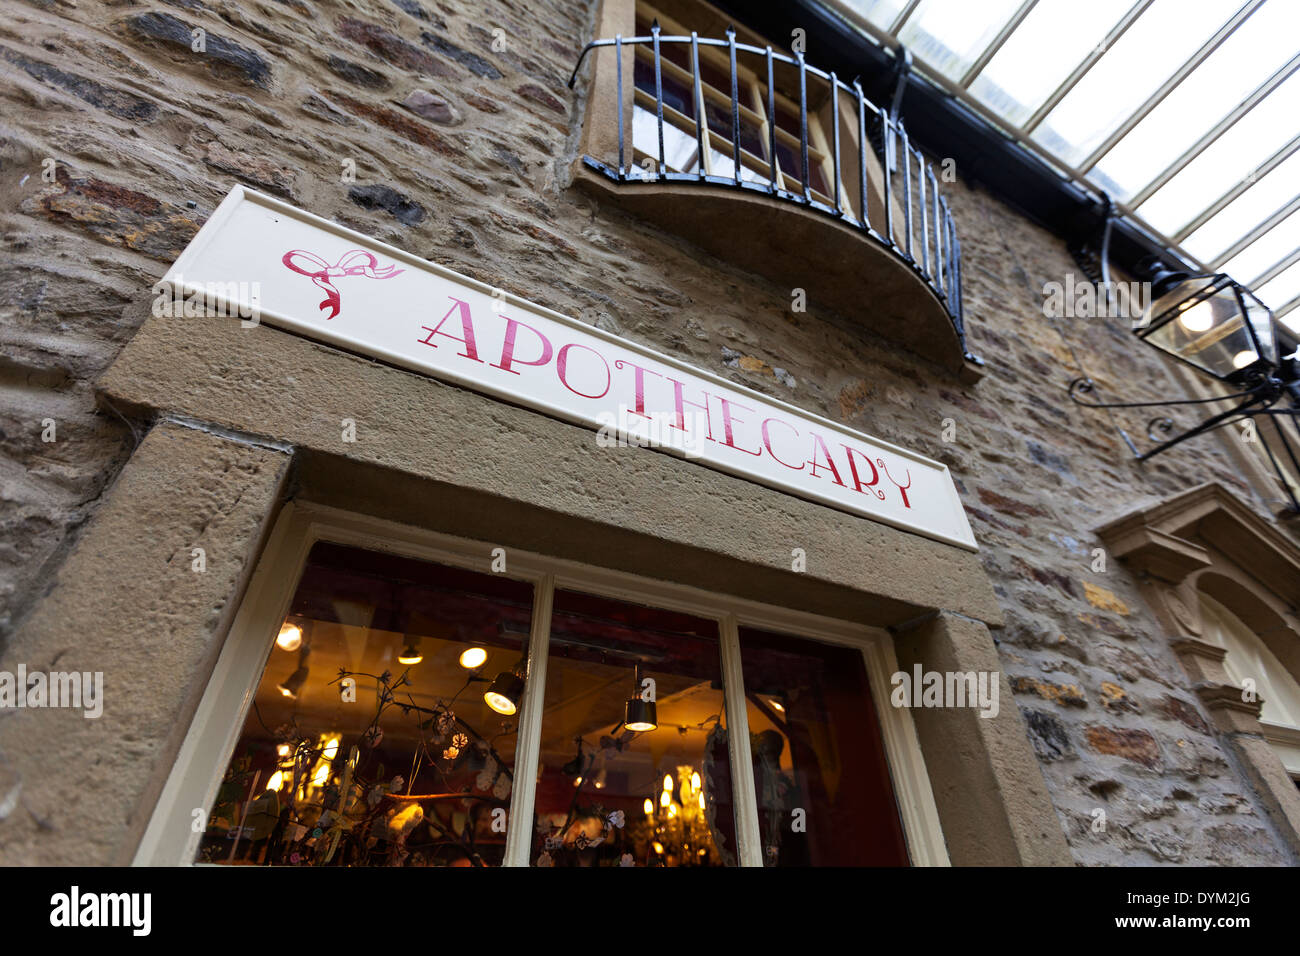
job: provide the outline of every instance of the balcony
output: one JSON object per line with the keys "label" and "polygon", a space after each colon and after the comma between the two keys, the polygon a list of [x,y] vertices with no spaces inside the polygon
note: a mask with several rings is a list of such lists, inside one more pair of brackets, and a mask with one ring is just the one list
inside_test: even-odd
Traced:
{"label": "balcony", "polygon": [[637,35],[594,40],[582,50],[569,83],[571,89],[590,54],[594,62],[573,182],[610,202],[698,244],[720,258],[793,289],[804,288],[810,308],[828,307],[970,382],[980,378],[982,363],[967,348],[961,289],[961,244],[933,168],[910,142],[903,122],[866,98],[859,87],[807,64],[802,54],[788,55],[739,40],[731,27],[723,39],[664,34],[657,23],[637,23]]}

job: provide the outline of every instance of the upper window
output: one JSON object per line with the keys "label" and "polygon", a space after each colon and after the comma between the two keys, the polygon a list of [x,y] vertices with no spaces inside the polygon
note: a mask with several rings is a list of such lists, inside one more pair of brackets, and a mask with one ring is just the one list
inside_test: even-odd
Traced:
{"label": "upper window", "polygon": [[[718,47],[698,46],[700,83],[695,85],[689,45],[668,43],[661,46],[659,87],[664,107],[664,153],[666,165],[674,172],[698,173],[702,161],[706,175],[735,177],[730,59]],[[799,103],[773,89],[770,107],[767,83],[740,61],[737,65],[737,108],[739,115],[742,179],[758,183],[771,181],[774,144],[776,179],[779,187],[794,193],[803,193],[802,140]],[[652,46],[636,46],[633,140],[637,164],[657,163],[659,155],[655,65]],[[808,122],[810,189],[817,200],[830,205],[834,168],[830,158],[830,148],[815,112],[820,104],[810,103]],[[649,36],[656,20],[663,35],[690,35],[690,31],[647,5],[637,4],[636,35]],[[696,121],[702,115],[705,147],[702,155]],[[774,74],[792,72],[788,64],[774,64]]]}
{"label": "upper window", "polygon": [[[273,644],[208,817],[195,859],[220,864],[298,866],[495,866],[507,861],[509,822],[528,807],[528,862],[534,866],[737,866],[747,825],[756,817],[759,852],[768,866],[907,864],[908,854],[861,649],[740,627],[738,668],[725,668],[719,619],[556,588],[542,601],[528,582],[324,542],[315,545]],[[728,693],[743,692],[743,720],[728,712]],[[741,675],[742,688],[729,688],[723,672]],[[544,623],[533,619],[543,605],[553,608]],[[542,686],[529,683],[544,670]]]}

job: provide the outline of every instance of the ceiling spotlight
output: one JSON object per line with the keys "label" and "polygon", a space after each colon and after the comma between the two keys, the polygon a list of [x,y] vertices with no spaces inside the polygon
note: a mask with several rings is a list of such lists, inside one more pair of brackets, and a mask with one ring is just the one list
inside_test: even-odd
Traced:
{"label": "ceiling spotlight", "polygon": [[487,658],[487,651],[481,647],[471,647],[460,654],[459,661],[460,666],[468,670],[472,670],[476,669],[484,664]]}
{"label": "ceiling spotlight", "polygon": [[398,656],[398,662],[404,665],[414,665],[418,664],[424,659],[417,647],[415,640],[409,640]]}
{"label": "ceiling spotlight", "polygon": [[634,693],[625,703],[625,711],[624,724],[628,730],[636,732],[648,732],[657,729],[657,710],[655,701],[642,699],[642,683],[640,666],[638,663],[634,670]]}
{"label": "ceiling spotlight", "polygon": [[283,650],[289,652],[297,651],[301,645],[303,633],[300,625],[285,621],[276,639],[277,646]]}
{"label": "ceiling spotlight", "polygon": [[484,694],[484,700],[492,710],[506,716],[514,715],[517,711],[524,687],[524,680],[515,671],[504,671],[498,674]]}

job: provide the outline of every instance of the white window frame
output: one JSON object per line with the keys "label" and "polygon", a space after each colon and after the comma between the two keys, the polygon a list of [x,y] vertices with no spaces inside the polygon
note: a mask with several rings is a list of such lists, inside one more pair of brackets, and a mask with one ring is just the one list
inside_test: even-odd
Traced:
{"label": "white window frame", "polygon": [[[505,576],[535,585],[534,608],[515,762],[515,778],[533,781],[537,773],[553,593],[559,587],[685,613],[718,621],[734,792],[738,861],[743,866],[763,866],[737,629],[749,626],[862,650],[911,864],[947,866],[949,862],[925,763],[909,710],[890,706],[890,676],[899,670],[890,635],[882,630],[509,548]],[[275,640],[314,544],[325,541],[489,573],[494,544],[463,539],[317,504],[289,502],[281,510],[133,860],[133,865],[191,866],[224,773],[236,745]],[[532,826],[508,829],[504,866],[529,866]],[[509,820],[532,820],[535,787],[523,786],[512,791]]]}

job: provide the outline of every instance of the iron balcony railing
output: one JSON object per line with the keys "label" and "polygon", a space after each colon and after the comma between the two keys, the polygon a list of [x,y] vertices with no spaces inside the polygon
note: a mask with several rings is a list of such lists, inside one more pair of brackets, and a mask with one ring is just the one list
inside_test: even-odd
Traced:
{"label": "iron balcony railing", "polygon": [[[961,247],[947,202],[940,194],[934,169],[911,143],[902,120],[866,98],[857,79],[851,84],[806,63],[803,53],[791,55],[737,41],[734,28],[729,28],[724,39],[663,35],[656,21],[649,35],[595,40],[583,47],[568,84],[572,89],[589,50],[611,46],[615,52],[618,111],[618,168],[589,155],[582,159],[587,166],[620,183],[692,183],[752,190],[804,206],[850,225],[908,265],[937,295],[953,324],[966,359],[982,364],[967,348],[961,290]],[[694,103],[702,103],[699,47],[711,47],[726,51],[729,67],[732,176],[707,174],[702,156],[711,143],[709,118],[693,108],[697,170],[688,173],[671,169],[665,154],[665,111],[663,51],[674,46],[687,48]],[[652,50],[657,154],[648,156],[653,169],[630,162],[624,103],[625,85],[623,47],[645,47]],[[754,175],[754,154],[746,165],[742,151],[738,56],[760,57],[766,76],[767,137],[766,178]],[[800,192],[784,188],[778,168],[775,73],[777,63],[797,70]],[[823,201],[816,196],[811,182],[808,107],[811,93],[819,93],[813,83],[830,89],[830,152],[833,176]],[[848,95],[856,118],[859,143],[869,142],[884,174],[879,178],[882,201],[874,223],[869,210],[867,149],[854,149],[859,159],[851,179],[841,176],[841,92]],[[857,187],[859,215],[846,201],[841,189]],[[895,201],[901,209],[901,230],[896,229]]]}

